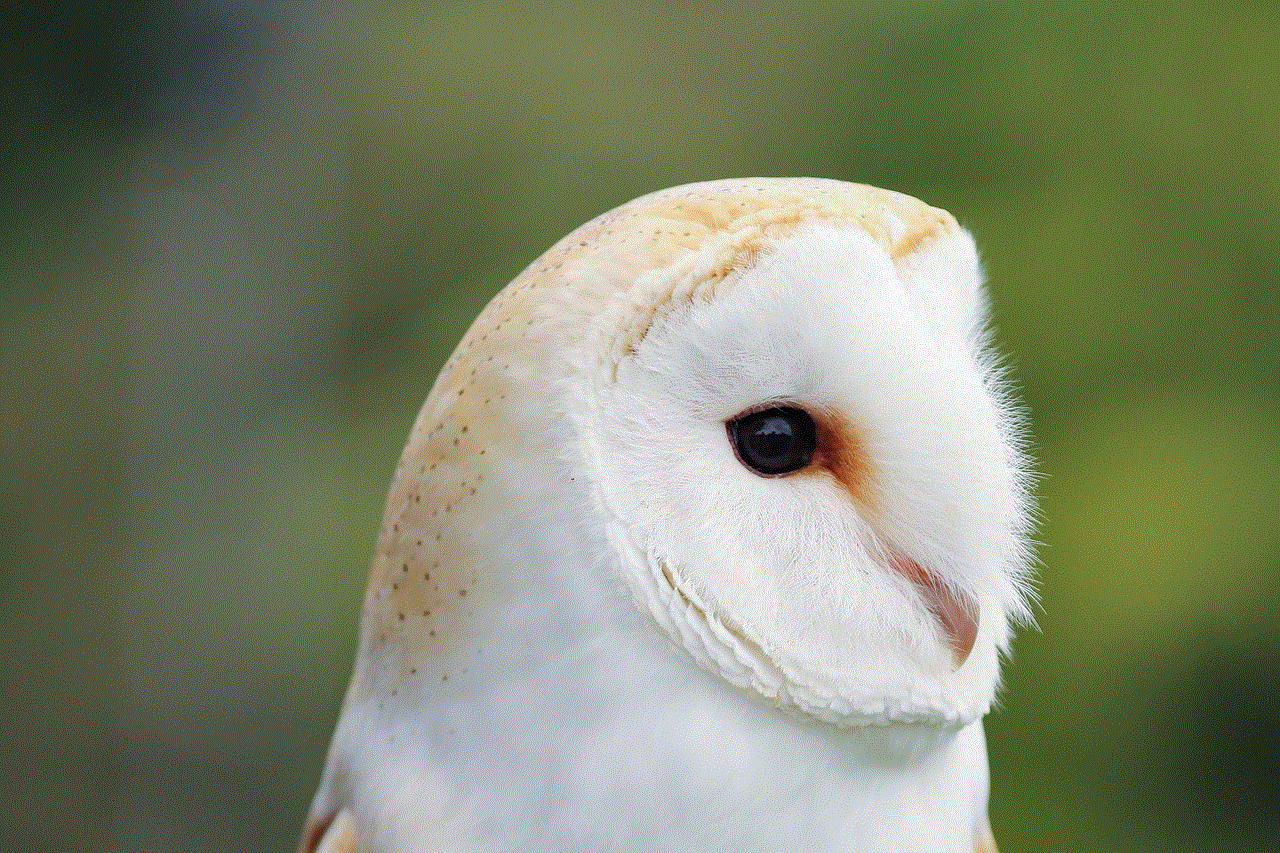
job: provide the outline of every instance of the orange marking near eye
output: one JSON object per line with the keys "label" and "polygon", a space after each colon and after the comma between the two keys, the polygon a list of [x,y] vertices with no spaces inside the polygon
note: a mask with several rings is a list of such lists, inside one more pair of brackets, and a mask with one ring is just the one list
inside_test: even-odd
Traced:
{"label": "orange marking near eye", "polygon": [[853,425],[839,411],[829,410],[814,411],[806,409],[813,418],[817,429],[817,447],[809,466],[794,474],[802,476],[814,472],[821,472],[833,477],[858,505],[865,509],[871,509],[873,504],[873,493],[870,461]]}

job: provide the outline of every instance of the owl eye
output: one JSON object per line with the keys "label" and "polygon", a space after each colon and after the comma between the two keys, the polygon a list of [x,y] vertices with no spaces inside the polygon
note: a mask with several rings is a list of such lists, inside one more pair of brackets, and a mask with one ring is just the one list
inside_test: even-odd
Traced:
{"label": "owl eye", "polygon": [[793,407],[775,407],[738,416],[726,422],[727,431],[739,460],[756,474],[766,477],[780,477],[808,466],[816,447],[816,428],[813,420],[804,410]]}

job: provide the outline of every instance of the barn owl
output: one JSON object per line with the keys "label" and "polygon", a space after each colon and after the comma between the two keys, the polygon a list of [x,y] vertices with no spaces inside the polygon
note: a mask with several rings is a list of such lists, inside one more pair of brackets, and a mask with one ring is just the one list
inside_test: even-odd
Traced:
{"label": "barn owl", "polygon": [[897,193],[828,179],[740,179],[690,185],[646,195],[579,227],[526,269],[485,308],[444,367],[416,421],[393,478],[364,601],[358,658],[300,850],[372,853],[538,851],[994,851],[986,814],[989,776],[981,718],[991,705],[1012,625],[1027,617],[1029,503],[1015,410],[988,349],[984,300],[974,242],[949,214]]}

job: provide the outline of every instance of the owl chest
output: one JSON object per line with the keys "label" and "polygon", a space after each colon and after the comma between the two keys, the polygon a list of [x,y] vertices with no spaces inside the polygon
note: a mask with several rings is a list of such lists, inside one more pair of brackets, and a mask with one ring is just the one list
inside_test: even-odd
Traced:
{"label": "owl chest", "polygon": [[431,717],[441,722],[426,736],[424,762],[450,783],[449,836],[469,838],[478,851],[608,850],[775,851],[780,847],[813,851],[972,851],[975,834],[985,819],[987,767],[980,723],[946,735],[901,732],[895,741],[881,733],[834,729],[787,715],[730,686],[711,682],[701,669],[676,667],[640,688],[627,674],[647,667],[646,655],[672,651],[632,647],[627,663],[579,676],[573,687],[552,672],[505,679],[459,702],[444,702]]}

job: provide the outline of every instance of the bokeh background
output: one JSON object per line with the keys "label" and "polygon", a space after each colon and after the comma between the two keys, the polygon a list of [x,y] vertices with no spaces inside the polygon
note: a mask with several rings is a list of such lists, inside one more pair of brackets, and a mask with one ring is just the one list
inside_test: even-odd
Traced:
{"label": "bokeh background", "polygon": [[990,719],[994,825],[1003,851],[1280,850],[1280,5],[783,4],[253,4],[33,4],[8,9],[4,48],[0,217],[0,679],[0,850],[289,851],[316,781],[352,660],[360,599],[387,482],[410,424],[440,365],[480,306],[555,239],[601,211],[658,187],[729,175],[818,175],[886,185],[953,211],[979,238],[1002,346],[1029,407],[1043,513],[1040,627],[1018,637],[1001,708]]}

